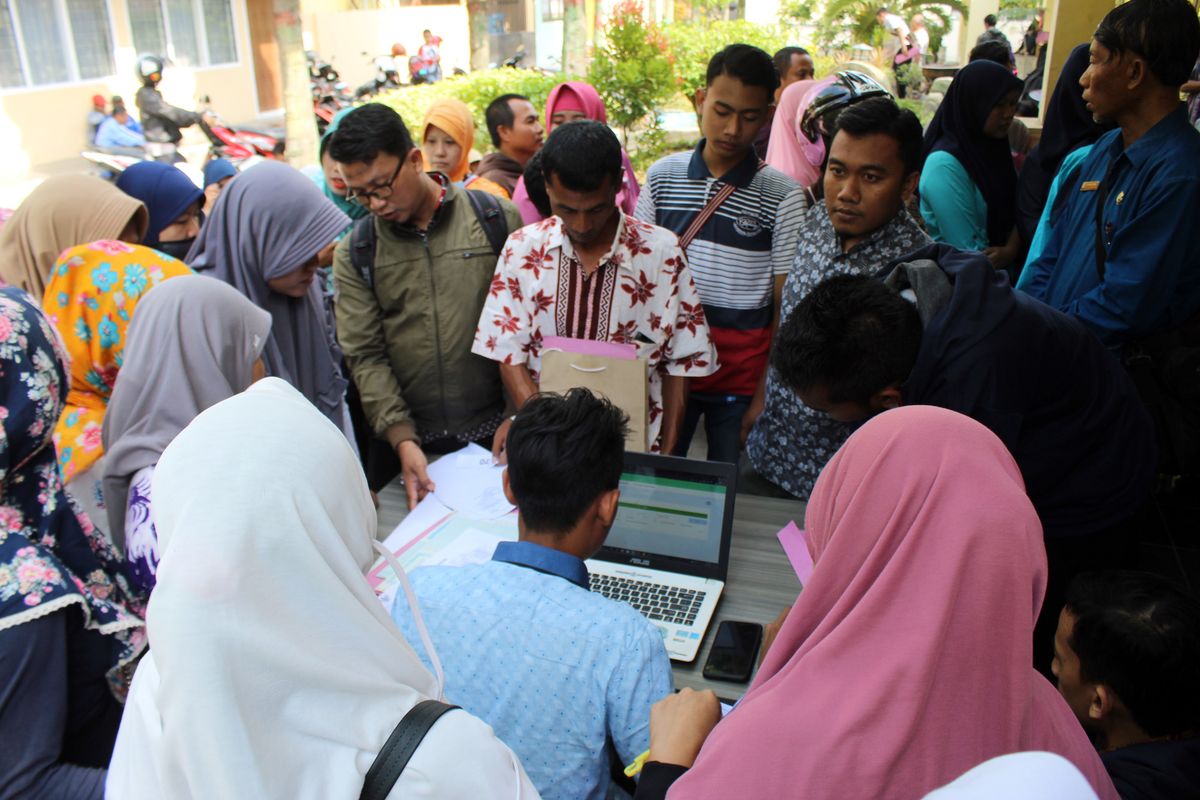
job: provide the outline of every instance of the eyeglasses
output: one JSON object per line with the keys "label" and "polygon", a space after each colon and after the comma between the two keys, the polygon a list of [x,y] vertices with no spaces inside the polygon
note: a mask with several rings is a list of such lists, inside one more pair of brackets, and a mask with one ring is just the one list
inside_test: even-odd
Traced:
{"label": "eyeglasses", "polygon": [[367,208],[373,199],[385,201],[393,194],[394,189],[393,185],[405,163],[405,159],[400,159],[398,165],[385,185],[368,191],[356,191],[352,189],[348,190],[346,199],[357,203]]}

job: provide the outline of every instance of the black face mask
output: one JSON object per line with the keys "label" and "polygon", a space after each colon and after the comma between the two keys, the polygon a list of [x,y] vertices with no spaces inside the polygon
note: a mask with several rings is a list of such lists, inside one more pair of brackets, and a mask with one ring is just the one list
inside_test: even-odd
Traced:
{"label": "black face mask", "polygon": [[159,251],[182,261],[185,260],[188,253],[195,241],[195,236],[187,239],[167,242],[160,242],[153,248]]}

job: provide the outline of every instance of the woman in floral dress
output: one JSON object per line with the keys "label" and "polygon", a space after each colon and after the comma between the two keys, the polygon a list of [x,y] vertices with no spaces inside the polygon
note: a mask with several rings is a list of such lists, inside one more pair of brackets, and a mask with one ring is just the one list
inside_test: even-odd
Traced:
{"label": "woman in floral dress", "polygon": [[41,304],[52,324],[58,329],[69,356],[70,378],[64,411],[54,430],[54,442],[66,487],[95,525],[107,526],[100,486],[103,454],[101,425],[123,357],[126,331],[135,307],[146,292],[167,278],[191,274],[191,270],[181,261],[144,246],[106,240],[79,245],[63,252],[54,267]]}
{"label": "woman in floral dress", "polygon": [[66,496],[50,436],[63,410],[67,384],[66,357],[49,322],[26,293],[15,287],[0,288],[0,473],[0,699],[0,794],[17,797],[102,798],[105,777],[133,664],[144,645],[144,629],[110,547]]}

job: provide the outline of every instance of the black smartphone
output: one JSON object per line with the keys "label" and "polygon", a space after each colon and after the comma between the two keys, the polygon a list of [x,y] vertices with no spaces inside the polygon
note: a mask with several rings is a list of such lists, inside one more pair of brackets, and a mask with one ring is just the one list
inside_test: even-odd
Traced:
{"label": "black smartphone", "polygon": [[707,660],[703,669],[703,676],[709,679],[744,682],[750,678],[763,634],[763,626],[757,623],[725,620],[720,623]]}

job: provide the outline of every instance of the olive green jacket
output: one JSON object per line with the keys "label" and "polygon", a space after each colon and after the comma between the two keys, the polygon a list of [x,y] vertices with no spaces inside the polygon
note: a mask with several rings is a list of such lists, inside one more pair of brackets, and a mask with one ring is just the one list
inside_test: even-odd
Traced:
{"label": "olive green jacket", "polygon": [[[373,288],[366,283],[350,261],[351,235],[344,237],[336,249],[333,269],[337,333],[350,373],[360,395],[365,414],[376,435],[387,440],[393,448],[408,440],[420,442],[420,434],[471,431],[504,411],[504,399],[497,363],[471,353],[475,330],[498,261],[463,189],[450,185],[441,207],[425,232],[375,218],[377,238]],[[501,200],[510,233],[523,226],[518,210],[509,201]]]}

